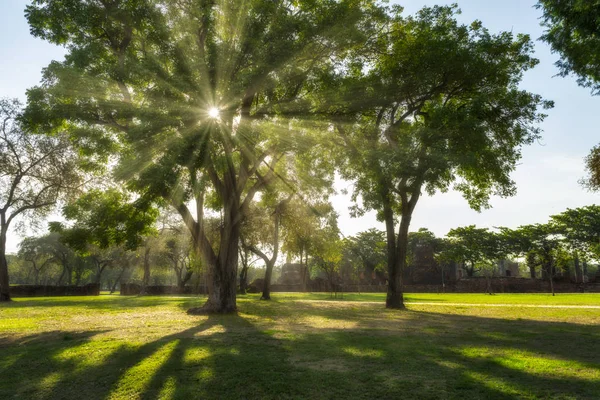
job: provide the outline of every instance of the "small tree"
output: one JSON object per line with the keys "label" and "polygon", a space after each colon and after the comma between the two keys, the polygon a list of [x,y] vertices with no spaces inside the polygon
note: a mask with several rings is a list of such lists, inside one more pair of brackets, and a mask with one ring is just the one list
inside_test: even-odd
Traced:
{"label": "small tree", "polygon": [[19,248],[18,256],[30,264],[33,275],[33,283],[37,286],[39,283],[39,277],[51,264],[56,262],[57,260],[54,256],[52,250],[47,244],[43,237],[27,237],[20,243]]}
{"label": "small tree", "polygon": [[135,250],[143,244],[146,237],[155,233],[154,225],[158,212],[152,205],[140,199],[130,203],[130,197],[124,192],[114,189],[109,189],[104,191],[92,190],[63,208],[63,214],[67,221],[73,221],[69,224],[54,222],[50,223],[50,230],[62,234],[62,240],[80,254],[88,257],[94,263],[96,270],[95,282],[100,284],[103,271],[108,267],[112,266],[118,252]]}
{"label": "small tree", "polygon": [[501,244],[498,235],[486,228],[478,228],[474,225],[451,229],[447,235],[449,241],[444,249],[445,259],[453,260],[459,262],[464,270],[468,277],[473,277],[477,272],[481,271],[481,266],[487,264],[492,264],[498,261],[502,252]]}
{"label": "small tree", "polygon": [[66,194],[78,184],[79,178],[75,154],[67,137],[60,132],[53,136],[42,136],[26,130],[20,122],[21,104],[16,100],[0,99],[0,301],[10,301],[8,267],[6,257],[6,244],[9,227],[18,219],[32,221],[47,215],[59,201],[65,198]]}
{"label": "small tree", "polygon": [[315,243],[312,261],[317,269],[325,273],[330,287],[332,296],[337,298],[339,292],[343,292],[343,288],[340,276],[340,268],[343,255],[343,244],[339,237],[339,231],[336,226],[328,226],[319,231]]}
{"label": "small tree", "polygon": [[386,256],[386,251],[385,232],[373,228],[366,231],[361,232],[352,237],[344,239],[343,246],[344,259],[356,274],[360,284],[361,276],[365,274],[370,275],[374,273],[381,273],[385,272]]}

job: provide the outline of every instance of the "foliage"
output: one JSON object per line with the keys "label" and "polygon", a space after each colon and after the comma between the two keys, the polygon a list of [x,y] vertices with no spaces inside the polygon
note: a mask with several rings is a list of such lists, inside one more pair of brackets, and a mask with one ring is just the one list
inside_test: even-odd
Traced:
{"label": "foliage", "polygon": [[[360,232],[352,237],[345,238],[342,243],[343,247],[343,261],[346,267],[349,267],[351,273],[360,283],[362,275],[369,275],[376,271],[384,272],[386,264],[386,251],[385,232],[373,228],[366,231]],[[368,280],[368,276],[364,277]]]}
{"label": "foliage", "polygon": [[560,53],[562,57],[556,64],[562,76],[566,76],[572,73],[578,76],[578,82],[581,86],[591,88],[594,94],[599,94],[600,84],[600,62],[597,57],[600,52],[600,27],[597,21],[597,17],[600,13],[600,4],[594,1],[578,0],[573,1],[551,0],[540,0],[536,7],[543,11],[543,20],[542,24],[546,29],[542,39],[551,45],[553,51]]}
{"label": "foliage", "polygon": [[487,228],[478,228],[473,225],[451,229],[447,235],[449,239],[446,244],[441,257],[442,259],[455,261],[460,263],[469,277],[473,276],[476,272],[482,269],[488,271],[496,263],[506,255],[505,251],[502,245],[501,236],[491,231]]}
{"label": "foliage", "polygon": [[63,208],[63,215],[68,221],[72,221],[72,226],[66,226],[62,223],[54,222],[50,224],[51,231],[60,232],[63,236],[63,240],[76,250],[85,253],[88,245],[96,246],[101,249],[106,249],[112,246],[123,246],[129,250],[134,250],[142,244],[144,237],[155,233],[154,223],[159,212],[149,204],[143,201],[137,201],[131,202],[128,195],[116,189],[110,189],[103,191],[97,189],[88,191],[87,193]]}
{"label": "foliage", "polygon": [[[341,66],[346,52],[364,42],[372,30],[369,15],[382,13],[373,1],[313,1],[229,0],[217,2],[200,0],[178,1],[90,1],[84,3],[60,0],[36,0],[25,10],[33,35],[67,47],[69,51],[63,62],[54,62],[45,69],[43,85],[30,90],[27,120],[31,125],[52,129],[66,126],[72,138],[83,151],[102,161],[113,155],[117,160],[116,176],[146,199],[165,201],[177,209],[193,237],[195,247],[211,270],[212,283],[215,287],[207,309],[230,312],[235,310],[235,284],[240,226],[255,195],[282,177],[277,171],[286,154],[307,154],[318,145],[313,131],[304,128],[298,120],[304,115],[310,116],[306,97],[315,87],[316,78],[322,69]],[[210,247],[204,227],[204,208],[218,210],[223,220],[218,250]],[[187,208],[192,199],[195,203],[195,214]]]}
{"label": "foliage", "polygon": [[52,136],[39,135],[23,126],[21,119],[21,104],[16,100],[0,99],[0,297],[0,301],[10,300],[8,270],[6,258],[6,241],[9,228],[17,218],[35,224],[34,218],[47,215],[58,201],[63,200],[66,196],[79,182],[78,158],[66,136],[60,129]]}
{"label": "foliage", "polygon": [[[360,195],[363,204],[354,211],[376,210],[379,219],[386,223],[388,249],[389,291],[389,307],[401,307],[401,272],[406,264],[408,232],[413,211],[422,192],[446,191],[452,188],[461,191],[471,207],[478,210],[487,206],[490,195],[510,196],[516,192],[510,175],[521,155],[522,146],[532,143],[541,133],[536,125],[545,117],[538,109],[553,106],[539,96],[520,89],[518,85],[524,72],[535,66],[538,61],[532,57],[533,46],[528,36],[503,32],[493,35],[477,21],[468,26],[459,24],[455,19],[456,7],[436,7],[423,9],[414,16],[393,15],[378,41],[354,59],[346,76],[333,71],[328,77],[328,93],[317,105],[336,116],[335,127],[338,163],[343,177],[355,182],[353,197],[356,201]],[[396,222],[399,215],[400,223],[396,235]],[[336,92],[335,101],[329,94]]]}
{"label": "foliage", "polygon": [[593,205],[573,209],[569,209],[559,214],[550,217],[553,231],[563,236],[574,249],[579,251],[593,254],[596,258],[600,256],[600,206]]}
{"label": "foliage", "polygon": [[[553,51],[558,52],[562,57],[556,63],[562,77],[575,73],[579,85],[591,89],[594,96],[600,94],[600,27],[597,18],[600,13],[600,5],[597,1],[576,0],[572,1],[554,0],[540,0],[537,5],[543,12],[543,20],[542,25],[546,28],[542,39],[551,45]],[[592,190],[600,190],[600,147],[596,145],[585,159],[588,176],[580,182]]]}

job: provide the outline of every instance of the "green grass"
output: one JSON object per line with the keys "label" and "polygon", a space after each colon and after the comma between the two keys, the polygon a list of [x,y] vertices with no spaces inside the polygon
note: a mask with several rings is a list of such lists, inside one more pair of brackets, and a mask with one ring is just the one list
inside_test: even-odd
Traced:
{"label": "green grass", "polygon": [[[587,305],[600,306],[600,294],[559,293],[554,296],[550,294],[514,294],[516,293],[504,294],[499,293],[493,295],[474,293],[409,293],[404,295],[406,302],[445,303],[488,304],[540,305]],[[356,301],[385,302],[386,293],[343,293],[342,295],[338,294],[338,300],[343,301]],[[329,293],[275,293],[275,297],[283,299],[326,300],[334,300]]]}
{"label": "green grass", "polygon": [[[600,399],[600,309],[517,307],[524,304],[600,305],[600,295],[513,295],[407,294],[408,311],[390,311],[383,308],[383,294],[346,294],[344,300],[329,301],[329,295],[276,293],[272,302],[259,301],[257,295],[240,296],[239,314],[234,316],[188,316],[184,310],[203,301],[193,297],[132,297],[110,296],[19,299],[0,308],[0,397],[7,399],[194,399],[313,398],[336,399],[352,398],[427,399]],[[481,307],[454,303],[472,304],[489,303],[516,305],[503,307]]]}

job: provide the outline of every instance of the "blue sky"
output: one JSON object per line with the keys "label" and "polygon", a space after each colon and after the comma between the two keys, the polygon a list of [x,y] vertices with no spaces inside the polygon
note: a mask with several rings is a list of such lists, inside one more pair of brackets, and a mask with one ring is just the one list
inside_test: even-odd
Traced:
{"label": "blue sky", "polygon": [[[489,227],[498,226],[515,227],[522,224],[545,222],[549,215],[558,213],[565,209],[597,203],[600,194],[586,192],[577,182],[584,174],[583,159],[592,146],[600,142],[598,131],[600,124],[600,97],[592,97],[587,89],[578,87],[574,78],[555,77],[557,70],[554,65],[559,56],[551,53],[547,45],[537,40],[543,32],[539,24],[540,11],[534,8],[536,1],[520,0],[466,0],[457,2],[463,13],[458,18],[466,24],[478,18],[492,33],[504,30],[529,34],[535,41],[536,57],[540,59],[540,64],[525,76],[521,87],[555,101],[555,108],[548,112],[548,117],[541,126],[544,139],[524,150],[521,162],[513,176],[518,186],[518,195],[508,199],[493,198],[491,209],[478,213],[470,209],[459,193],[452,192],[422,198],[415,211],[411,228],[427,227],[441,236],[454,227],[472,224]],[[0,7],[0,52],[2,59],[0,66],[0,97],[17,97],[24,100],[26,89],[39,83],[42,69],[53,59],[60,60],[64,54],[64,49],[49,44],[30,36],[23,10],[28,2],[24,0],[2,0]],[[351,235],[374,226],[382,228],[371,213],[359,219],[350,219],[347,209],[350,203],[347,196],[337,195],[333,200],[340,215],[340,227],[345,235]],[[449,4],[457,1],[436,1],[408,0],[401,3],[407,13],[413,13],[424,5]],[[8,242],[9,251],[16,251],[19,238],[13,233]],[[337,188],[349,188],[349,182],[337,182]]]}

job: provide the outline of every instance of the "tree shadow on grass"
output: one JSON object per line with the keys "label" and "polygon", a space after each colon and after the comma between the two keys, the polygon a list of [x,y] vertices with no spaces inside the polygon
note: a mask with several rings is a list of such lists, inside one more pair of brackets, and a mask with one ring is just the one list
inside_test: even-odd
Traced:
{"label": "tree shadow on grass", "polygon": [[[167,398],[178,399],[209,398],[395,398],[425,399],[586,398],[600,398],[600,329],[596,326],[526,320],[512,321],[492,318],[409,311],[379,315],[367,307],[351,307],[343,310],[300,303],[275,303],[243,306],[241,315],[199,317],[196,326],[144,343],[95,332],[56,332],[33,335],[14,341],[0,342],[0,376],[9,378],[0,381],[0,395],[7,397],[47,399]],[[355,323],[351,329],[331,329],[282,327],[268,320],[293,316],[327,318],[335,323],[344,319]],[[388,325],[373,325],[373,320],[399,315],[403,319],[387,321]],[[267,322],[254,323],[255,316],[266,317]]]}

